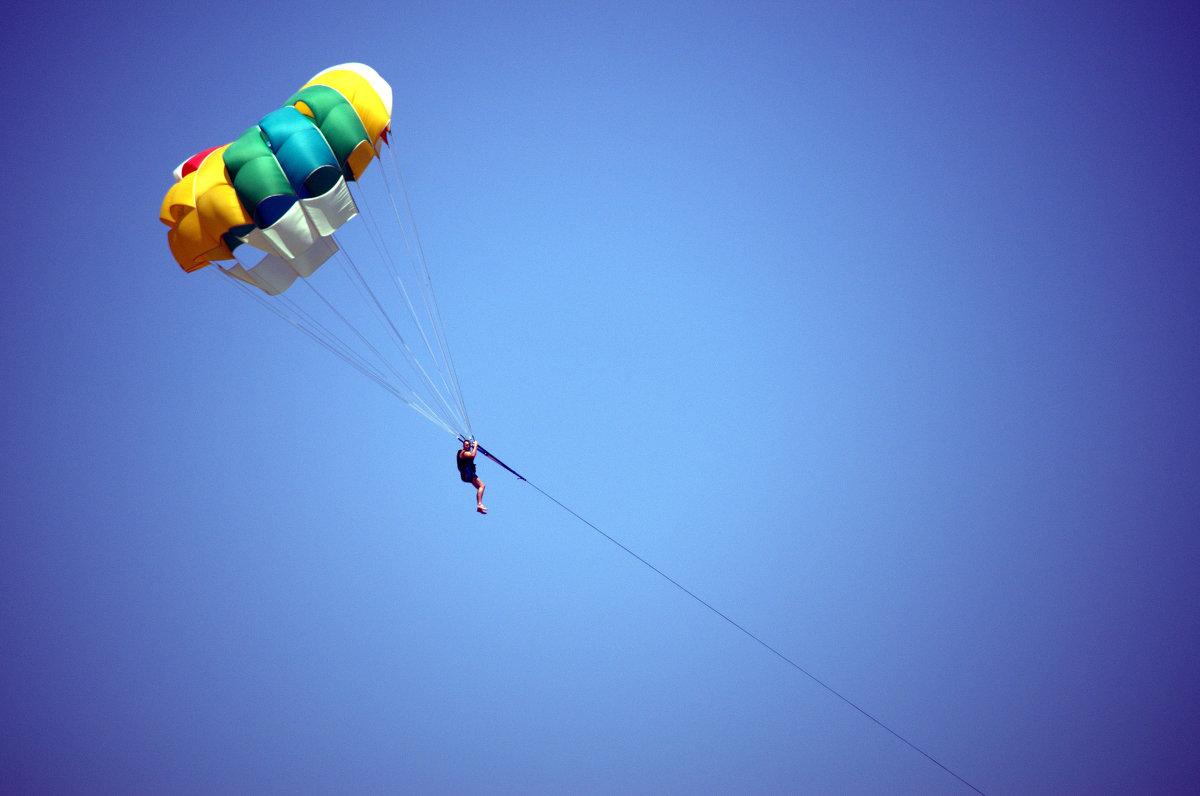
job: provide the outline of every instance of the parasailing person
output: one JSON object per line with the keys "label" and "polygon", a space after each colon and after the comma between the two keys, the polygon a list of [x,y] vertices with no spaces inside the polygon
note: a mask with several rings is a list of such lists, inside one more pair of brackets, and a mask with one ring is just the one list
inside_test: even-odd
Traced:
{"label": "parasailing person", "polygon": [[478,442],[464,439],[461,450],[456,453],[457,466],[461,480],[474,486],[477,491],[477,512],[481,514],[487,514],[487,509],[483,504],[482,499],[485,489],[485,485],[477,475],[475,468],[475,457],[478,450]]}

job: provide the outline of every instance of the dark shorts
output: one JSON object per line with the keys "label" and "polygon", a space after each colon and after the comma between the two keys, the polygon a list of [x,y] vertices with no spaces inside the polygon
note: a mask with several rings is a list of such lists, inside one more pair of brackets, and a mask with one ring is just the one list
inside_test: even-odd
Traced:
{"label": "dark shorts", "polygon": [[460,471],[460,479],[466,483],[471,483],[476,479],[476,474],[474,465],[472,465]]}

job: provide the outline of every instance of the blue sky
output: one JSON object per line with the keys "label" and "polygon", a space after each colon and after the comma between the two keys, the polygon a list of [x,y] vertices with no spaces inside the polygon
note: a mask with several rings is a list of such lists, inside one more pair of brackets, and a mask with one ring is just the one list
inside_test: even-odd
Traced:
{"label": "blue sky", "polygon": [[54,793],[963,793],[964,787],[522,483],[484,462],[491,514],[480,518],[451,466],[455,440],[210,274],[179,271],[156,213],[174,166],[196,151],[231,140],[325,66],[355,60],[374,66],[396,90],[395,141],[476,435],[528,478],[988,793],[1170,792],[1197,788],[1200,546],[1200,338],[1197,12],[1104,3],[576,4],[360,3],[351,11],[307,3],[169,10],[150,3],[3,11],[8,242],[0,324],[4,452],[0,558],[0,790]]}

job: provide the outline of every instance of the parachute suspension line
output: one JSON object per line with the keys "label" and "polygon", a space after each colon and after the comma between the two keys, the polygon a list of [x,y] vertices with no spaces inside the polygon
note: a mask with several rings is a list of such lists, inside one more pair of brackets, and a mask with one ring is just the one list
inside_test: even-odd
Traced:
{"label": "parachute suspension line", "polygon": [[[448,394],[455,395],[455,391],[447,380],[447,369],[439,360],[431,345],[423,322],[412,301],[405,283],[396,267],[395,261],[387,244],[387,240],[374,216],[370,202],[361,202],[365,212],[365,227],[381,260],[386,265],[392,286],[398,291],[413,323],[425,344],[425,349],[438,372],[440,379]],[[396,223],[398,229],[411,258],[411,248],[408,242],[408,233],[402,224]],[[461,398],[458,402],[461,409]]]}
{"label": "parachute suspension line", "polygon": [[[408,345],[403,336],[348,253],[339,244],[339,250],[336,255],[345,275],[358,292],[363,301],[375,316],[392,342],[418,376],[428,392],[427,397],[440,405],[444,411],[442,415],[449,425],[456,426],[461,430],[463,423],[445,397],[435,384]],[[415,394],[418,392],[405,382]],[[383,357],[376,351],[377,356]]]}
{"label": "parachute suspension line", "polygon": [[[394,192],[388,170],[381,161],[380,171],[392,210],[395,226],[400,230],[413,272],[413,276],[421,293],[425,314],[436,338],[441,355],[440,375],[448,393],[455,398],[469,437],[472,433],[465,402],[446,338],[440,310],[432,293],[432,283],[426,266],[423,276],[418,266],[418,252],[424,264],[414,217],[409,209],[410,224],[406,226],[397,209]],[[419,324],[423,339],[432,359],[437,362],[438,356],[434,354],[423,324]],[[397,285],[401,287],[407,302],[409,293],[403,288],[405,281],[394,269],[391,274]],[[393,171],[399,174],[394,151],[389,145]],[[407,226],[411,226],[417,247],[416,252],[409,238]],[[410,303],[410,312],[416,315]]]}
{"label": "parachute suspension line", "polygon": [[322,324],[288,298],[278,295],[274,300],[217,266],[218,272],[243,294],[308,336],[424,417],[451,434],[456,433],[445,422],[423,406],[416,403],[368,361]]}
{"label": "parachute suspension line", "polygon": [[[388,369],[399,384],[389,379],[363,355],[357,352],[318,321],[310,320],[312,324],[329,337],[330,343],[301,324],[299,328],[324,345],[421,415],[448,432],[455,433],[442,417],[429,408],[416,392],[399,373],[388,365]],[[311,318],[289,297],[280,295],[277,299],[303,316]],[[342,351],[348,352],[344,357]],[[381,360],[387,365],[386,360]]]}
{"label": "parachute suspension line", "polygon": [[295,327],[304,332],[340,357],[352,363],[361,370],[366,370],[374,380],[383,379],[383,375],[335,334],[286,296],[280,295],[270,298],[222,269],[217,269],[231,280],[231,284],[247,296]]}
{"label": "parachute suspension line", "polygon": [[[410,248],[410,259],[427,307],[449,376],[453,384],[453,391],[458,400],[468,431],[470,431],[470,423],[456,370],[445,334],[444,326],[426,261],[404,179],[394,149],[387,143],[390,159],[404,202],[416,245],[418,257],[414,257]],[[401,221],[389,179],[387,168],[380,168],[397,223],[403,229],[404,225]],[[418,271],[418,259],[420,267]]]}
{"label": "parachute suspension line", "polygon": [[[356,272],[356,277],[351,278],[359,288],[360,294],[385,326],[385,330],[390,329],[393,340],[412,367],[418,371],[429,390],[446,408],[448,415],[455,418],[459,425],[469,429],[461,396],[447,381],[446,368],[438,359],[429,342],[422,320],[411,301],[403,280],[399,275],[387,244],[387,236],[383,234],[371,211],[371,203],[363,201],[359,205],[364,208],[364,225],[379,258],[387,267],[393,285],[398,291],[403,300],[413,324],[423,340],[431,362],[436,369],[445,392],[437,388],[425,368],[421,366],[381,303],[370,289],[344,247],[339,246],[340,253],[346,257],[350,267]],[[449,406],[446,394],[454,396],[458,405],[457,411]],[[402,226],[400,232],[404,235]]]}
{"label": "parachute suspension line", "polygon": [[866,710],[737,622],[625,545],[583,517],[541,488],[488,455],[538,492],[601,536],[671,584],[705,608],[756,642],[778,658],[881,728],[973,791],[982,795],[982,791]]}
{"label": "parachute suspension line", "polygon": [[408,381],[360,330],[352,323],[319,291],[310,279],[301,279],[309,289],[326,307],[335,316],[355,335],[361,344],[368,351],[408,390],[408,403],[429,418],[438,417],[436,423],[452,434],[456,433],[449,418],[437,412],[424,400],[420,394]]}

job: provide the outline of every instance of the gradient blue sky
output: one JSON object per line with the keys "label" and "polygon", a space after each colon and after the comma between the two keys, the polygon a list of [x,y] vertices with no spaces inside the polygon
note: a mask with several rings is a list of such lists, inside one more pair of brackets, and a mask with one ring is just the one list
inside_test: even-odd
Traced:
{"label": "gradient blue sky", "polygon": [[962,793],[967,789],[526,486],[485,462],[491,515],[480,518],[450,465],[456,441],[208,273],[182,274],[171,258],[156,210],[180,159],[233,138],[323,67],[351,60],[372,64],[396,89],[395,139],[477,435],[531,479],[988,793],[1176,792],[1200,788],[1200,538],[1200,280],[1200,92],[1195,5],[1095,3],[312,3],[188,6],[122,3],[3,10],[5,280],[1,300],[0,791],[50,793]]}

